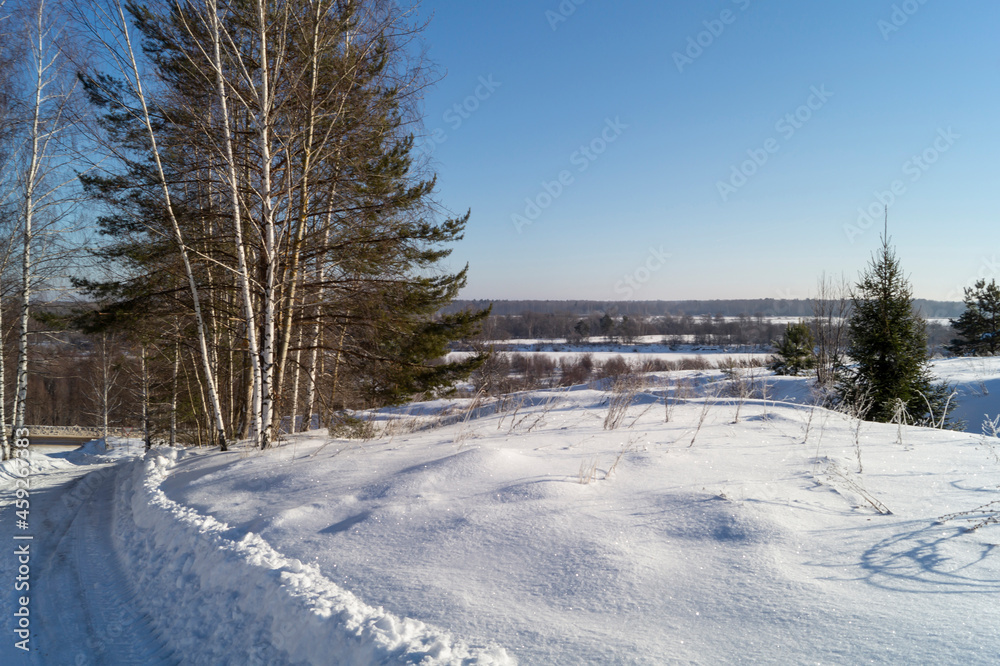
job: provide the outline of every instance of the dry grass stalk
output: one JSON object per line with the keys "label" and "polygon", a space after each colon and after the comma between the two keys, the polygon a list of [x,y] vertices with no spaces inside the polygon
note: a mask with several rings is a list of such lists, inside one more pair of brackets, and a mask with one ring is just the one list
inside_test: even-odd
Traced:
{"label": "dry grass stalk", "polygon": [[617,380],[612,387],[609,403],[609,410],[604,420],[603,426],[605,430],[613,430],[618,428],[623,421],[630,406],[641,389],[641,381],[634,375],[626,375]]}
{"label": "dry grass stalk", "polygon": [[596,479],[598,460],[595,458],[590,461],[582,461],[578,475],[579,484],[588,485]]}
{"label": "dry grass stalk", "polygon": [[703,402],[696,428],[689,443],[688,448],[693,446],[699,433],[702,428],[707,417],[707,415],[714,401],[715,400],[711,397],[706,396]]}
{"label": "dry grass stalk", "polygon": [[1000,500],[995,500],[971,510],[963,511],[945,515],[939,518],[938,522],[944,522],[958,518],[965,518],[970,522],[975,521],[973,525],[965,529],[966,532],[972,532],[991,524],[1000,524]]}
{"label": "dry grass stalk", "polygon": [[872,495],[860,485],[846,474],[835,464],[831,464],[828,470],[830,474],[839,477],[848,487],[848,488],[860,496],[881,515],[891,515],[892,513],[884,504]]}

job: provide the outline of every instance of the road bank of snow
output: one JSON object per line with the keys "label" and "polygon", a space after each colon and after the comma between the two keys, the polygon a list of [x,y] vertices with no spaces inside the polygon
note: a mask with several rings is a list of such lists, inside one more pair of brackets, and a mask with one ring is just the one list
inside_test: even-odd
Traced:
{"label": "road bank of snow", "polygon": [[402,618],[367,604],[327,579],[316,566],[283,556],[259,536],[249,532],[238,535],[226,524],[168,499],[159,487],[180,455],[177,450],[161,449],[150,452],[143,461],[136,462],[119,489],[115,538],[117,550],[134,577],[134,584],[145,591],[146,611],[188,664],[242,663],[375,664],[404,663],[431,665],[460,664],[502,665],[515,663],[497,646],[470,646],[420,621]]}

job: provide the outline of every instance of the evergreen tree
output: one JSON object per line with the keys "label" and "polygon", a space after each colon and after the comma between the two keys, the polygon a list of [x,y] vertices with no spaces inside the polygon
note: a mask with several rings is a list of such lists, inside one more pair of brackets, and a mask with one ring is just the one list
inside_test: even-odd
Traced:
{"label": "evergreen tree", "polygon": [[993,279],[988,285],[982,278],[976,282],[973,288],[965,288],[964,293],[964,302],[967,308],[958,319],[951,320],[952,325],[958,333],[960,337],[953,340],[947,349],[957,355],[995,356],[1000,349],[1000,288]]}
{"label": "evergreen tree", "polygon": [[608,342],[613,342],[615,337],[614,332],[616,324],[614,317],[612,317],[610,313],[605,313],[599,321],[599,328],[601,335],[605,337]]}
{"label": "evergreen tree", "polygon": [[[302,0],[247,3],[174,3],[159,1],[126,4],[153,73],[140,100],[135,82],[95,72],[81,77],[118,162],[104,174],[83,178],[87,191],[107,208],[99,223],[106,242],[98,253],[119,269],[113,279],[78,281],[100,304],[104,322],[191,316],[196,295],[204,312],[205,361],[201,373],[219,376],[222,429],[244,437],[253,429],[262,448],[267,446],[278,421],[298,410],[299,393],[305,394],[304,422],[311,422],[313,405],[330,407],[392,402],[441,387],[471,372],[485,357],[450,364],[441,362],[450,341],[470,336],[489,310],[438,315],[466,283],[466,268],[450,273],[440,265],[461,238],[469,215],[442,220],[434,198],[435,180],[414,158],[412,128],[425,76],[421,63],[409,60],[410,20],[395,5],[366,0],[322,6]],[[153,109],[148,120],[137,108]]]}
{"label": "evergreen tree", "polygon": [[580,319],[575,324],[570,335],[577,342],[584,340],[590,335],[590,326],[586,320]]}
{"label": "evergreen tree", "polygon": [[813,335],[808,325],[802,322],[795,324],[787,324],[782,340],[774,344],[776,355],[769,368],[779,375],[790,375],[795,376],[816,366]]}
{"label": "evergreen tree", "polygon": [[861,419],[889,423],[898,413],[900,405],[904,406],[910,422],[928,424],[947,423],[945,412],[948,399],[945,386],[934,386],[930,375],[925,320],[914,310],[911,288],[887,237],[883,236],[882,248],[873,255],[868,269],[863,273],[852,294],[853,310],[849,323],[850,342],[847,356],[855,362],[845,373],[839,386],[840,397],[847,404],[852,406]]}

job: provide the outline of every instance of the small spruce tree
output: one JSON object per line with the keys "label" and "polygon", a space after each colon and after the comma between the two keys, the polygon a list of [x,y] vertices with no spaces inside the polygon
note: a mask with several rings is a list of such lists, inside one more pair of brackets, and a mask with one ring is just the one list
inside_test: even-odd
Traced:
{"label": "small spruce tree", "polygon": [[883,236],[881,248],[872,257],[869,267],[861,276],[852,293],[853,310],[849,323],[850,342],[847,354],[854,364],[844,372],[839,387],[840,398],[855,409],[859,417],[869,421],[889,422],[897,415],[900,402],[904,405],[911,422],[935,425],[946,423],[947,387],[933,384],[930,374],[925,320],[914,310],[911,288],[887,236]]}
{"label": "small spruce tree", "polygon": [[772,358],[770,369],[780,375],[789,375],[796,376],[816,366],[813,336],[809,326],[802,322],[795,324],[787,324],[782,340],[774,343],[776,356]]}

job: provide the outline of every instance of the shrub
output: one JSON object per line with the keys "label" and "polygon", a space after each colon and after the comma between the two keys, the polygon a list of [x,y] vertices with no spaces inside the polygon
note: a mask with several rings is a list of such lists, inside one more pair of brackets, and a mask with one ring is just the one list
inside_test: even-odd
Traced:
{"label": "shrub", "polygon": [[563,357],[561,361],[561,375],[559,381],[559,386],[568,386],[585,383],[590,379],[593,369],[593,360],[590,354],[585,355],[573,358],[567,357]]}
{"label": "shrub", "polygon": [[618,378],[624,375],[632,373],[633,369],[627,360],[620,355],[616,355],[603,363],[598,374],[602,378]]}

